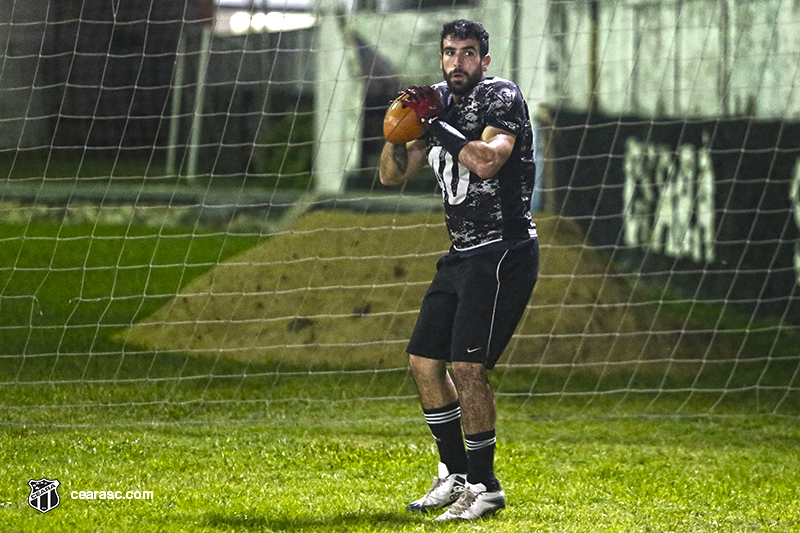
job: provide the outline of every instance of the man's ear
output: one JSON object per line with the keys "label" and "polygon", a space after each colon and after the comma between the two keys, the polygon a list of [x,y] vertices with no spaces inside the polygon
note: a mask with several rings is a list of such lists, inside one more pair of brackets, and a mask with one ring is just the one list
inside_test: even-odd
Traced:
{"label": "man's ear", "polygon": [[[482,61],[482,64],[483,72],[486,72],[491,61],[491,57],[489,54],[485,55]],[[441,55],[440,53],[440,57],[441,59]]]}

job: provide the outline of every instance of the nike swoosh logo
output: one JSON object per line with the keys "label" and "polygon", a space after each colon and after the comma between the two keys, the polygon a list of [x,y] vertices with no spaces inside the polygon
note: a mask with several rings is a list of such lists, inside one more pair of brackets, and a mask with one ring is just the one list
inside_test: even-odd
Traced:
{"label": "nike swoosh logo", "polygon": [[481,347],[477,347],[479,348],[467,349],[467,353],[473,353],[478,351],[482,348]]}

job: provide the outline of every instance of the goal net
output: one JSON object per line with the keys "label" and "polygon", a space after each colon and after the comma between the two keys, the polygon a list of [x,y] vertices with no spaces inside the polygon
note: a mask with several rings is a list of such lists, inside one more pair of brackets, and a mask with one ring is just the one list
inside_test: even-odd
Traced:
{"label": "goal net", "polygon": [[249,419],[273,416],[275,406],[415,398],[404,349],[438,258],[449,249],[440,193],[430,171],[396,189],[382,186],[377,177],[384,111],[400,88],[440,81],[439,34],[443,23],[462,17],[482,21],[491,35],[489,73],[518,83],[536,120],[537,183],[532,204],[542,250],[540,279],[516,334],[491,377],[497,396],[541,414],[587,412],[630,414],[764,413],[797,416],[800,387],[800,293],[800,163],[800,15],[790,2],[635,1],[325,0],[186,0],[179,2],[63,2],[0,0],[0,159],[0,395],[4,420],[14,423],[83,423],[87,421]]}

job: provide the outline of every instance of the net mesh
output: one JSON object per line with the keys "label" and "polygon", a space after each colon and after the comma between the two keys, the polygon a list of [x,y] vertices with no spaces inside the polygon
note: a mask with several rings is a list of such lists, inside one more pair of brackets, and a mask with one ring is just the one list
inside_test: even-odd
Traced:
{"label": "net mesh", "polygon": [[4,162],[0,198],[0,387],[6,421],[139,419],[254,418],[269,416],[265,406],[294,402],[410,399],[416,395],[403,350],[437,259],[448,247],[439,192],[429,171],[397,189],[386,188],[376,179],[384,111],[401,87],[439,81],[438,49],[441,24],[458,17],[482,20],[491,35],[491,74],[517,82],[536,118],[537,192],[532,203],[543,255],[539,282],[519,328],[492,377],[498,397],[530,404],[544,412],[587,410],[681,414],[747,410],[796,416],[800,381],[797,351],[800,199],[797,13],[788,2],[475,2],[150,2],[3,2],[0,17],[0,157]]}

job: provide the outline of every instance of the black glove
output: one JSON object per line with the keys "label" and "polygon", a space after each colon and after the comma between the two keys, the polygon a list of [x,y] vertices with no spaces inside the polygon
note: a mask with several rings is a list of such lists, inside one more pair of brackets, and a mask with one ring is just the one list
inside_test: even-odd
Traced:
{"label": "black glove", "polygon": [[470,142],[460,131],[450,124],[438,118],[435,118],[430,121],[430,129],[442,145],[453,157],[457,161],[461,150]]}

